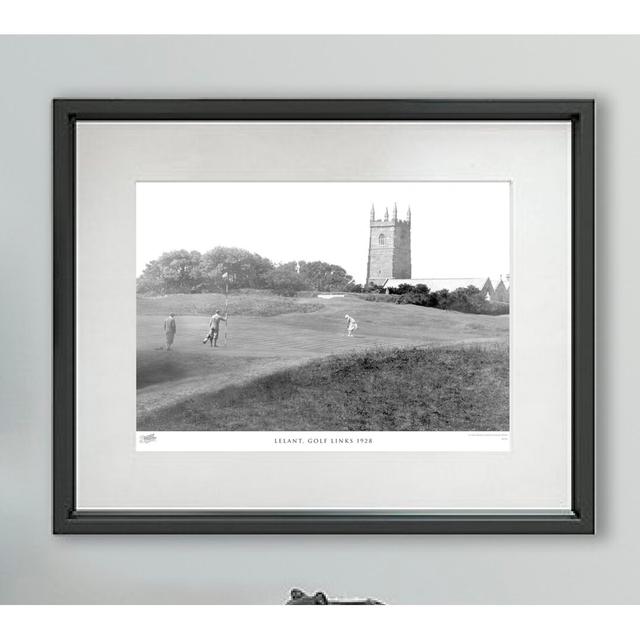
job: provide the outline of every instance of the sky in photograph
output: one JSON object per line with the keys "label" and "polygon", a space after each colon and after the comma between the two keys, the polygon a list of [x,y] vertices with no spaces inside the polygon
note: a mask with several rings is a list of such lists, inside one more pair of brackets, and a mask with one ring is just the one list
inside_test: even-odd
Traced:
{"label": "sky in photograph", "polygon": [[370,211],[373,204],[379,220],[388,206],[390,215],[396,202],[399,219],[405,219],[407,208],[411,206],[412,278],[462,277],[496,277],[510,272],[510,201],[509,184],[505,182],[291,182],[219,182],[146,182],[137,184],[137,204],[136,269],[139,276],[146,264],[164,252],[179,249],[206,251],[217,246],[239,247],[259,254],[277,263],[295,260],[319,260],[340,265],[360,283],[364,283],[367,269]]}

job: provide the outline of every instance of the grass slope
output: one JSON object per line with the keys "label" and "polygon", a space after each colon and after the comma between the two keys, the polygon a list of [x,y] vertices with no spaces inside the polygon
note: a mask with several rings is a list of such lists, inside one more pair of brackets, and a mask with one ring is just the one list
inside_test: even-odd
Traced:
{"label": "grass slope", "polygon": [[139,429],[168,430],[415,430],[471,430],[476,431],[509,430],[508,347],[503,343],[478,346],[456,345],[422,348],[377,349],[326,357],[300,366],[255,378],[244,384],[228,386],[216,392],[199,393],[161,411],[139,416]]}
{"label": "grass slope", "polygon": [[[316,297],[310,298],[289,298],[276,295],[268,291],[244,290],[230,293],[228,297],[228,305],[234,315],[253,317],[268,317],[291,313],[305,313],[317,311],[323,308],[323,304]],[[210,316],[217,310],[224,311],[226,299],[224,293],[204,293],[200,294],[171,294],[157,297],[137,296],[137,315],[158,315],[165,316],[172,312],[179,316],[202,315]]]}

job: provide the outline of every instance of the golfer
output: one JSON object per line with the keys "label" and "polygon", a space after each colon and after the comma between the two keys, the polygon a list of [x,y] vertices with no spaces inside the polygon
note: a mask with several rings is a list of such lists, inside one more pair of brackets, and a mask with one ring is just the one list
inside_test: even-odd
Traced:
{"label": "golfer", "polygon": [[357,331],[358,326],[354,318],[353,318],[347,314],[345,314],[345,318],[347,321],[347,336],[349,337],[353,337],[353,333],[356,329]]}
{"label": "golfer", "polygon": [[164,321],[165,345],[167,351],[171,350],[171,347],[173,343],[176,332],[176,325],[174,313],[170,313],[168,317]]}
{"label": "golfer", "polygon": [[211,318],[209,324],[209,331],[204,340],[203,339],[203,344],[205,344],[209,341],[211,347],[217,347],[217,342],[219,335],[219,329],[220,321],[227,322],[227,316],[222,316],[219,310],[216,310],[214,314]]}

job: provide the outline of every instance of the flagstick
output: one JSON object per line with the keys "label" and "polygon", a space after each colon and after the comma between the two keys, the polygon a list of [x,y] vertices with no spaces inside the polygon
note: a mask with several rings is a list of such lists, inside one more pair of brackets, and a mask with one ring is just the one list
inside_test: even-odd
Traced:
{"label": "flagstick", "polygon": [[225,290],[225,348],[227,345],[227,338],[228,316],[228,277],[225,282],[226,287]]}

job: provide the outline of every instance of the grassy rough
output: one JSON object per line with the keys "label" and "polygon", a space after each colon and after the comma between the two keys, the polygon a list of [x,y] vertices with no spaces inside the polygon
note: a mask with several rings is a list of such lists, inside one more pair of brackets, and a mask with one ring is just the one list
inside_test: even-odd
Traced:
{"label": "grassy rough", "polygon": [[[312,299],[290,298],[279,296],[267,291],[242,290],[230,293],[228,298],[229,306],[233,308],[234,315],[256,317],[268,317],[291,313],[305,313],[317,311],[323,308],[322,303]],[[179,316],[200,315],[212,315],[216,310],[225,311],[225,295],[221,293],[204,293],[200,294],[171,294],[157,297],[137,296],[137,315],[166,315],[173,313]]]}
{"label": "grassy rough", "polygon": [[480,346],[452,345],[439,347],[380,349],[323,358],[301,366],[257,378],[243,385],[226,387],[217,392],[198,394],[158,414],[146,415],[137,428],[145,430],[145,423],[154,430],[252,430],[419,431],[493,431],[509,429],[509,357],[507,343]]}

